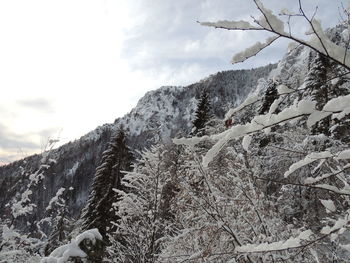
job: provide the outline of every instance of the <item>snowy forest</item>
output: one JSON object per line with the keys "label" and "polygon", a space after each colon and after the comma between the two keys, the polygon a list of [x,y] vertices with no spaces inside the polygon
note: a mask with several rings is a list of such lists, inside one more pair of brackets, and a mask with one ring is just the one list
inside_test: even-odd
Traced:
{"label": "snowy forest", "polygon": [[[235,31],[266,31],[268,38],[233,56],[232,63],[239,63],[257,55],[280,38],[291,40],[288,51],[278,64],[251,70],[221,72],[188,87],[165,87],[145,95],[131,112],[114,123],[100,127],[75,142],[53,149],[54,141],[50,142],[46,151],[0,168],[0,224],[0,263],[33,262],[50,263],[79,262],[126,262],[130,263],[155,262],[228,262],[232,263],[303,262],[307,263],[350,262],[350,179],[349,175],[350,161],[350,50],[350,9],[342,8],[343,17],[336,27],[323,30],[316,16],[309,17],[304,11],[302,0],[298,1],[297,14],[285,9],[276,15],[259,0],[253,0],[260,16],[248,21],[232,21],[198,22],[202,26]],[[309,28],[303,39],[293,34],[293,19],[302,19]]]}

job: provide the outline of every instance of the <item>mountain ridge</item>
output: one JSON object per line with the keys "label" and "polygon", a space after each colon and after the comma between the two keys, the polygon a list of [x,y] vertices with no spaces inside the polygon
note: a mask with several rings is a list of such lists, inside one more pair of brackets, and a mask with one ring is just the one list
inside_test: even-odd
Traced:
{"label": "mountain ridge", "polygon": [[[255,87],[259,79],[268,77],[271,71],[277,65],[272,64],[256,69],[219,72],[187,87],[165,86],[155,90],[147,92],[130,112],[119,118],[112,123],[102,125],[74,141],[70,142],[50,151],[48,159],[55,160],[46,171],[42,184],[37,191],[33,191],[31,198],[37,207],[32,219],[41,218],[45,213],[45,209],[49,201],[61,187],[69,188],[73,186],[74,190],[69,192],[67,201],[72,216],[76,217],[87,199],[95,168],[99,165],[100,159],[113,133],[122,125],[127,130],[129,137],[129,146],[135,151],[140,151],[160,141],[166,142],[179,133],[184,135],[190,132],[198,98],[202,89],[207,88],[210,92],[214,115],[219,119],[223,119],[227,109],[238,105]],[[7,204],[22,192],[29,175],[37,170],[42,162],[43,154],[37,154],[0,167],[0,207],[4,212],[2,216],[6,217],[11,212]]]}

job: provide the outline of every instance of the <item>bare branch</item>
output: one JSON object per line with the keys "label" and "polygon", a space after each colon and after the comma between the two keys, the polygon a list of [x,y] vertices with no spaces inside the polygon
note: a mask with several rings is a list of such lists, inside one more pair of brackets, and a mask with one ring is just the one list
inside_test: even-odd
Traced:
{"label": "bare branch", "polygon": [[271,145],[266,146],[269,147],[270,147],[285,151],[301,155],[307,155],[307,153],[305,152],[301,152],[293,150],[280,147]]}
{"label": "bare branch", "polygon": [[301,0],[299,0],[299,9],[303,17],[304,17],[311,27],[313,32],[318,39],[327,56],[330,56],[327,49],[324,44],[323,41],[319,35],[316,29],[315,28],[313,21],[315,21],[314,16],[315,16],[317,11],[317,7],[311,19],[309,19],[307,15],[305,13],[302,7]]}

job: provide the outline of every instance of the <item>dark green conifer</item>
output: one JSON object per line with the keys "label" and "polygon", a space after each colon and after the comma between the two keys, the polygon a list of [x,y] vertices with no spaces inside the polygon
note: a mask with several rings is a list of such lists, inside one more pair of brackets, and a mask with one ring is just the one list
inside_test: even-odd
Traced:
{"label": "dark green conifer", "polygon": [[203,136],[205,133],[204,129],[212,117],[211,110],[212,108],[211,103],[207,89],[204,89],[201,94],[200,98],[198,102],[197,107],[195,114],[195,119],[193,122],[193,128],[191,134],[194,135],[199,136]]}
{"label": "dark green conifer", "polygon": [[88,201],[82,213],[82,231],[94,228],[97,228],[105,240],[107,231],[111,228],[111,221],[115,221],[113,217],[115,214],[112,208],[112,204],[117,201],[118,197],[113,189],[121,189],[121,180],[123,176],[123,171],[130,171],[131,169],[132,155],[130,150],[127,145],[127,136],[122,126],[120,128],[116,135],[112,137],[107,149],[103,154],[101,164],[96,170]]}
{"label": "dark green conifer", "polygon": [[263,98],[262,104],[259,110],[259,114],[265,114],[269,112],[270,108],[274,101],[278,98],[277,83],[272,81],[268,84],[265,94]]}
{"label": "dark green conifer", "polygon": [[[330,92],[331,88],[330,82],[328,81],[329,75],[328,77],[328,72],[330,68],[330,62],[324,55],[317,54],[314,60],[313,66],[310,68],[305,82],[307,87],[310,91],[311,98],[316,102],[316,109],[320,111],[329,100],[330,100],[331,96]],[[331,134],[329,130],[331,119],[330,117],[327,117],[322,120],[316,123],[312,128],[312,134],[318,134],[322,133],[328,136]]]}

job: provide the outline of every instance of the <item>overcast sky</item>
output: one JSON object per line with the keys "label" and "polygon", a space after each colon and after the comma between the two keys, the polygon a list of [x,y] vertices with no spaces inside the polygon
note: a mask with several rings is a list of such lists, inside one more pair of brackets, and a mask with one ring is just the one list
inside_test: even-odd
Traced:
{"label": "overcast sky", "polygon": [[[286,49],[286,43],[282,41],[275,44],[260,55],[242,64],[234,65],[229,64],[231,56],[264,36],[250,32],[237,33],[200,26],[196,21],[207,21],[248,19],[258,13],[251,0],[40,0],[13,0],[0,2],[0,165],[42,150],[48,139],[59,138],[61,144],[78,138],[98,126],[122,116],[132,109],[144,93],[164,85],[188,85],[216,72],[224,70],[255,67],[278,61],[283,55]],[[317,16],[324,26],[332,26],[338,23],[340,0],[304,0],[305,7],[311,15],[315,6],[319,6]],[[266,7],[278,11],[285,6],[297,12],[297,0],[265,0]],[[297,26],[300,32],[305,29],[301,26]]]}

